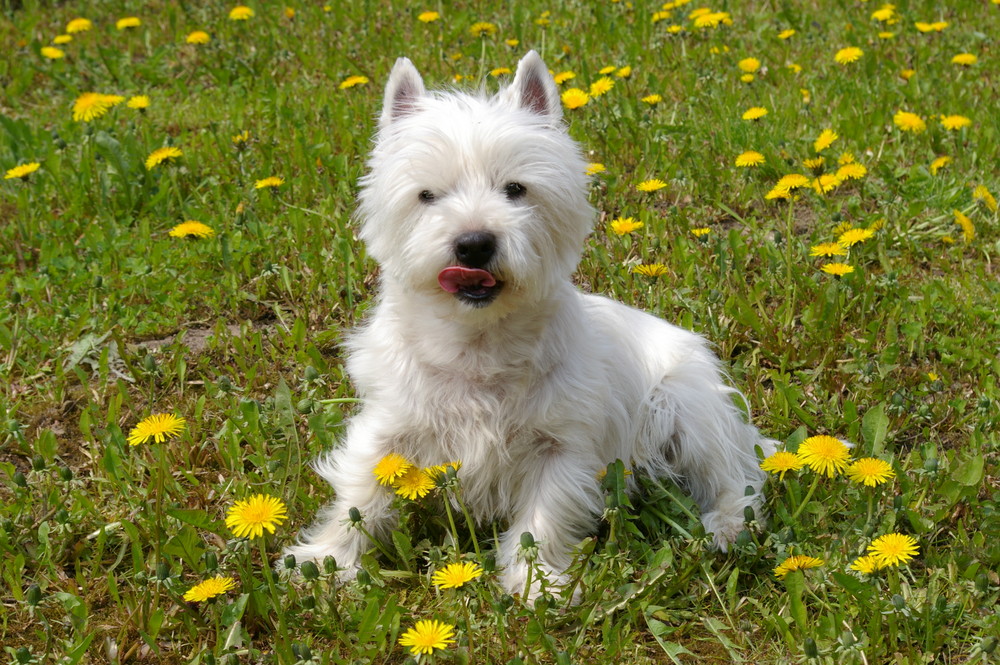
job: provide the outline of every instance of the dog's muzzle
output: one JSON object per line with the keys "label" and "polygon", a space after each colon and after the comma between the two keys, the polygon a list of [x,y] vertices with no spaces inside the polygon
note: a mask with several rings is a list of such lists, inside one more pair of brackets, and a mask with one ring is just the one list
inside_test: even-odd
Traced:
{"label": "dog's muzzle", "polygon": [[469,231],[458,236],[454,242],[454,251],[457,264],[443,269],[438,276],[438,281],[442,289],[453,294],[462,301],[475,306],[485,306],[491,303],[500,291],[503,284],[486,268],[496,254],[496,236],[492,233],[481,231]]}

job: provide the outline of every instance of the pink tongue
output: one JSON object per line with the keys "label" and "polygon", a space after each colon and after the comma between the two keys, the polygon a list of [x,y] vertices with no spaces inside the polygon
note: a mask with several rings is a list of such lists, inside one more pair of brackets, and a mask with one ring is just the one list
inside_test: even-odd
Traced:
{"label": "pink tongue", "polygon": [[442,270],[437,277],[441,288],[450,293],[457,293],[461,287],[476,289],[481,288],[488,288],[495,285],[496,281],[490,272],[484,270],[467,268],[456,266],[451,266]]}

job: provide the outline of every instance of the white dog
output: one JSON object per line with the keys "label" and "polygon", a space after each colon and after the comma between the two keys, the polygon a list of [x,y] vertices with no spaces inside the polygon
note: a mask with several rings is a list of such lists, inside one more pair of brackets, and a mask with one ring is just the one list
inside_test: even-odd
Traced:
{"label": "white dog", "polygon": [[774,445],[746,421],[703,338],[612,300],[579,292],[570,281],[595,216],[588,202],[588,179],[580,150],[562,126],[559,92],[541,58],[532,51],[520,62],[512,85],[494,96],[428,92],[410,60],[399,58],[389,77],[376,142],[360,195],[361,236],[381,268],[381,294],[366,324],[350,338],[348,368],[365,405],[349,424],[345,442],[317,464],[317,470],[336,489],[336,499],[289,552],[302,561],[332,556],[351,572],[372,543],[348,522],[349,509],[357,507],[374,537],[385,536],[392,527],[392,490],[379,485],[372,471],[383,456],[395,452],[425,467],[459,459],[463,498],[478,520],[505,520],[498,556],[507,589],[522,591],[528,570],[518,555],[519,535],[529,531],[539,545],[539,565],[551,583],[562,584],[575,542],[594,530],[605,506],[598,473],[617,458],[635,470],[679,481],[702,507],[704,527],[722,550],[743,530],[745,506],[760,506],[761,472],[754,446],[769,455]]}

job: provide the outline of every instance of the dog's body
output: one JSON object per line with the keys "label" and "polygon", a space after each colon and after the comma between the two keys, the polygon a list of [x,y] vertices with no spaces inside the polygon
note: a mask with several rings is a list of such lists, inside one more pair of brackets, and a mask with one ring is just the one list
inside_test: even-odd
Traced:
{"label": "dog's body", "polygon": [[683,482],[702,508],[705,528],[724,549],[742,530],[745,506],[759,505],[762,477],[754,446],[769,454],[774,445],[744,421],[714,357],[701,337],[621,304],[576,290],[569,281],[595,217],[587,199],[588,184],[579,150],[563,129],[558,91],[540,58],[532,52],[520,62],[513,85],[492,98],[427,92],[411,62],[400,58],[390,75],[379,133],[361,195],[362,236],[382,268],[381,294],[373,314],[349,342],[348,368],[365,404],[349,425],[345,443],[318,464],[318,471],[338,493],[317,524],[289,552],[304,560],[333,555],[340,566],[353,569],[370,544],[362,532],[348,526],[350,508],[357,507],[376,538],[391,529],[392,492],[379,484],[371,471],[383,456],[395,452],[424,467],[459,460],[463,499],[479,520],[507,520],[498,557],[508,589],[523,590],[528,566],[516,557],[520,533],[530,532],[540,545],[540,564],[556,584],[569,563],[574,542],[594,529],[605,505],[597,475],[608,463],[621,458],[630,468]]}

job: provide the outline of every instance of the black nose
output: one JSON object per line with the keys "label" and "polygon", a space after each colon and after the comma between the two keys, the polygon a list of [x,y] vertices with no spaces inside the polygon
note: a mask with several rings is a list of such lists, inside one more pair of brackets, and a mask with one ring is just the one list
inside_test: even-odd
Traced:
{"label": "black nose", "polygon": [[455,240],[455,253],[458,261],[469,267],[476,268],[481,268],[488,264],[495,253],[496,247],[496,237],[491,233],[479,231],[465,232]]}

